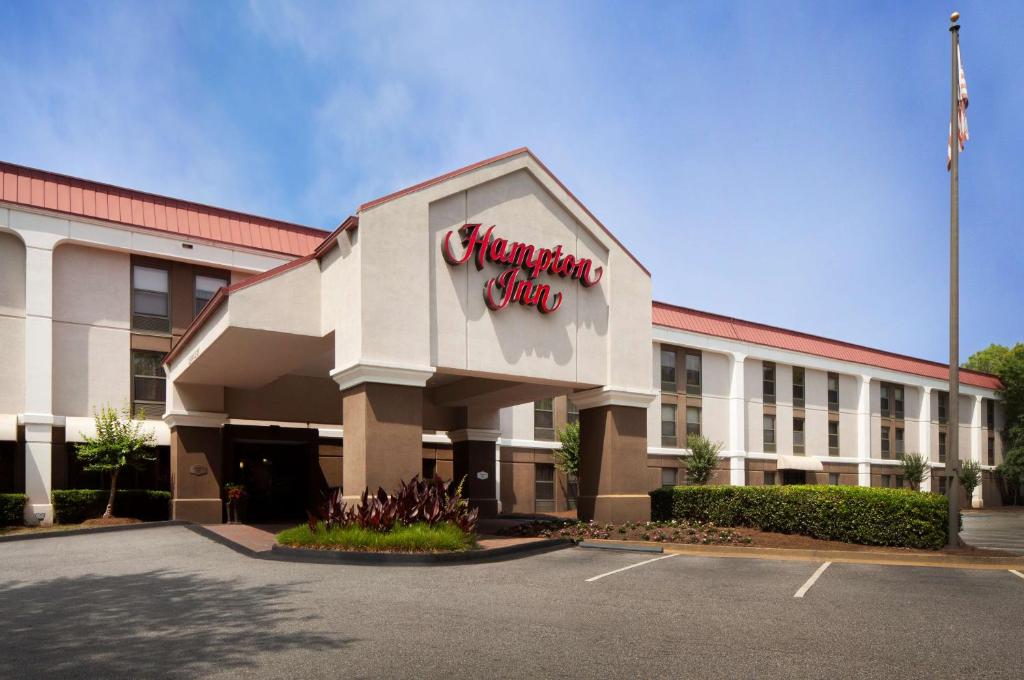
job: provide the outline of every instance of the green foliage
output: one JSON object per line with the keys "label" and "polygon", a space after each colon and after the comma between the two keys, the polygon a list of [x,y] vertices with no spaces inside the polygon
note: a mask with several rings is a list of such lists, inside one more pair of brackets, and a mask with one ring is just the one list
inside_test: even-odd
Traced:
{"label": "green foliage", "polygon": [[397,525],[385,533],[353,525],[335,526],[329,529],[321,522],[314,528],[304,525],[283,531],[277,535],[278,543],[289,546],[302,547],[310,546],[362,551],[391,552],[443,552],[468,550],[476,545],[474,535],[451,523],[444,523],[431,526],[425,523],[417,523],[410,525]]}
{"label": "green foliage", "polygon": [[1024,480],[1024,445],[1020,445],[1005,452],[1003,462],[995,469],[1002,479],[1007,493],[1012,503],[1016,504],[1019,500],[1019,492]]}
{"label": "green foliage", "polygon": [[152,448],[155,444],[155,437],[153,433],[142,430],[143,422],[132,418],[130,412],[126,409],[120,412],[110,407],[103,407],[94,416],[97,433],[97,437],[83,436],[83,443],[76,447],[76,454],[86,471],[96,471],[115,474],[127,467],[141,467],[146,463],[154,461],[156,456]]}
{"label": "green foliage", "polygon": [[578,475],[579,468],[580,434],[579,422],[573,422],[558,430],[557,435],[560,442],[560,447],[554,451],[555,466],[561,471],[567,475],[573,476]]}
{"label": "green foliage", "polygon": [[972,494],[981,482],[981,466],[979,462],[971,460],[962,461],[960,472],[958,478],[968,498],[970,498]]}
{"label": "green foliage", "polygon": [[687,440],[687,446],[691,452],[689,456],[679,458],[680,462],[686,467],[688,480],[695,485],[706,485],[712,477],[719,463],[719,453],[723,446],[720,442],[713,442],[702,435],[690,435]]}
{"label": "green foliage", "polygon": [[808,535],[815,538],[861,544],[938,549],[946,544],[948,504],[944,496],[906,490],[840,486],[788,486],[716,486],[663,488],[652,492],[652,520],[710,521],[720,526],[748,526],[771,532]]}
{"label": "green foliage", "polygon": [[0,526],[19,525],[24,524],[24,509],[27,502],[27,496],[24,494],[0,494]]}
{"label": "green foliage", "polygon": [[1005,411],[1005,431],[1007,447],[1024,446],[1024,343],[1018,343],[1011,348],[995,344],[972,355],[965,364],[966,368],[983,371],[997,375],[1005,386],[1000,392]]}
{"label": "green foliage", "polygon": [[930,468],[927,458],[921,454],[915,453],[908,453],[903,455],[901,462],[902,473],[905,481],[913,490],[919,491],[922,483],[930,475]]}
{"label": "green foliage", "polygon": [[[55,521],[60,524],[77,524],[89,519],[100,517],[103,513],[108,500],[109,490],[93,490],[74,489],[70,490],[54,490],[52,494]],[[169,519],[171,494],[166,491],[144,490],[117,490],[113,507],[118,516],[136,518],[145,521],[160,521]]]}

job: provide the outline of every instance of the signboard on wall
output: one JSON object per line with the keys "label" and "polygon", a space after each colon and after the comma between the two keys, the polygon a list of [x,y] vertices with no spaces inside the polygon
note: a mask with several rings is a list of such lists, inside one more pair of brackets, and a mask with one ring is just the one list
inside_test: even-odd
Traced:
{"label": "signboard on wall", "polygon": [[[464,224],[459,230],[449,230],[444,236],[441,246],[443,258],[451,266],[456,267],[473,260],[477,269],[482,270],[489,261],[505,270],[484,282],[483,295],[488,308],[494,311],[505,309],[514,303],[535,308],[542,314],[552,313],[560,307],[563,299],[562,292],[554,291],[544,277],[577,280],[585,289],[597,285],[603,274],[603,267],[595,267],[590,258],[579,258],[565,252],[562,244],[547,248],[523,242],[512,241],[495,234],[495,224],[483,229],[481,224]],[[456,253],[451,240],[457,233],[462,249],[461,253]]]}

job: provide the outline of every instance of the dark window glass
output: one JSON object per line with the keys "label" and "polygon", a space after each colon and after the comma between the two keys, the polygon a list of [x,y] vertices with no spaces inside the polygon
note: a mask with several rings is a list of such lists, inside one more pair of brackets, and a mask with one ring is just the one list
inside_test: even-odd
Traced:
{"label": "dark window glass", "polygon": [[828,410],[836,413],[839,409],[839,377],[837,373],[828,373],[827,383],[828,385]]}
{"label": "dark window glass", "polygon": [[805,369],[802,367],[793,367],[793,404],[797,407],[803,407],[805,404]]}
{"label": "dark window glass", "polygon": [[940,432],[938,436],[939,436],[939,462],[945,463],[946,459],[947,437],[946,432]]}
{"label": "dark window glass", "polygon": [[829,455],[838,457],[840,448],[839,429],[839,421],[830,421],[828,424],[828,441]]}
{"label": "dark window glass", "polygon": [[775,364],[770,362],[763,362],[763,399],[764,403],[776,403],[776,398],[775,382],[776,369]]}
{"label": "dark window glass", "polygon": [[897,385],[892,388],[894,403],[894,417],[898,419],[904,419],[904,387]]}
{"label": "dark window glass", "polygon": [[554,466],[550,464],[535,464],[535,512],[553,512],[555,509],[555,491],[554,487],[555,473]]}
{"label": "dark window glass", "polygon": [[900,457],[905,453],[904,434],[904,428],[895,428],[895,453]]}
{"label": "dark window glass", "polygon": [[676,468],[661,468],[661,485],[665,487],[676,486],[676,475],[677,471]]}
{"label": "dark window glass", "polygon": [[687,436],[701,434],[701,408],[698,407],[688,406],[686,410],[687,420],[687,424],[686,428],[687,432]]}
{"label": "dark window glass", "polygon": [[132,325],[135,329],[151,331],[166,332],[170,331],[169,314],[169,270],[156,267],[134,265],[132,269],[133,306],[132,311]]}
{"label": "dark window glass", "polygon": [[687,352],[685,359],[686,367],[686,394],[700,396],[702,391],[702,354],[691,352]]}
{"label": "dark window glass", "polygon": [[162,365],[163,353],[159,352],[135,350],[131,352],[132,374],[133,404],[133,413],[137,415],[143,413],[147,419],[158,419],[162,417],[165,410],[166,390],[166,379]]}
{"label": "dark window glass", "polygon": [[947,392],[938,392],[937,396],[938,404],[938,423],[946,423],[948,416],[948,404],[949,396]]}
{"label": "dark window glass", "polygon": [[883,383],[880,386],[880,409],[882,417],[891,417],[890,390],[889,384]]}
{"label": "dark window glass", "polygon": [[882,487],[888,488],[892,486],[892,480],[891,475],[881,475],[880,479]]}
{"label": "dark window glass", "polygon": [[535,401],[534,407],[535,439],[549,441],[554,440],[553,402],[551,398]]}
{"label": "dark window glass", "polygon": [[942,494],[946,494],[947,490],[947,477],[943,474],[938,477],[939,482],[938,485],[938,493]]}
{"label": "dark window glass", "polygon": [[764,471],[764,485],[776,485],[776,473],[773,471]]}
{"label": "dark window glass", "polygon": [[890,428],[884,425],[881,429],[881,456],[883,459],[887,459],[891,457]]}
{"label": "dark window glass", "polygon": [[990,467],[995,465],[995,438],[993,435],[989,435],[987,439],[987,463]]}
{"label": "dark window glass", "polygon": [[903,475],[895,475],[894,480],[895,488],[904,488],[904,479]]}
{"label": "dark window glass", "polygon": [[675,350],[665,350],[664,348],[661,352],[661,379],[662,391],[669,392],[676,392],[676,367],[677,355]]}
{"label": "dark window glass", "polygon": [[579,412],[578,408],[575,404],[571,399],[567,399],[567,423],[579,423]]}
{"label": "dark window glass", "polygon": [[229,284],[225,279],[221,278],[201,275],[196,275],[194,286],[195,291],[194,308],[194,314],[197,316],[205,306],[213,297],[221,287],[225,287]]}
{"label": "dark window glass", "polygon": [[995,430],[995,402],[990,399],[986,401],[986,423],[989,430]]}
{"label": "dark window glass", "polygon": [[774,415],[763,415],[763,428],[764,452],[776,452],[776,430],[775,426],[776,422]]}
{"label": "dark window glass", "polygon": [[676,406],[673,404],[663,404],[661,408],[661,420],[662,446],[669,447],[676,447],[678,444],[676,426]]}
{"label": "dark window glass", "polygon": [[428,480],[433,479],[436,473],[436,459],[432,458],[428,459],[424,458],[422,462],[422,478]]}
{"label": "dark window glass", "polygon": [[840,485],[840,477],[839,473],[829,473],[828,475],[829,481],[829,485]]}
{"label": "dark window glass", "polygon": [[793,452],[801,454],[805,452],[805,420],[802,418],[793,418]]}

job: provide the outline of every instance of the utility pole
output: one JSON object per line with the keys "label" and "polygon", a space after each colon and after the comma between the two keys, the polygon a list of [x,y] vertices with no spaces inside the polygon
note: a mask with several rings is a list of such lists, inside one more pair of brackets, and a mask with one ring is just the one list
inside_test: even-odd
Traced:
{"label": "utility pole", "polygon": [[949,321],[949,373],[947,447],[946,468],[949,515],[948,536],[948,546],[956,548],[959,544],[959,470],[960,466],[959,443],[959,231],[958,180],[960,73],[959,46],[959,11],[951,14],[951,72],[950,201],[950,256]]}

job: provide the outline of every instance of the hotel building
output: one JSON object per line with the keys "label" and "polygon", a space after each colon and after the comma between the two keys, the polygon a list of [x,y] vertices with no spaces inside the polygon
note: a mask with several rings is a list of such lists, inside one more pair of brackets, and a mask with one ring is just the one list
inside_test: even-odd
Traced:
{"label": "hotel building", "polygon": [[[105,404],[143,412],[158,444],[158,462],[121,480],[120,487],[170,489],[173,517],[207,523],[223,521],[223,485],[242,482],[249,490],[252,521],[296,518],[329,487],[341,487],[346,498],[423,473],[464,479],[468,496],[485,514],[551,512],[577,505],[581,516],[606,521],[648,518],[650,489],[683,482],[686,435],[697,432],[724,444],[715,484],[807,483],[902,487],[899,456],[913,451],[928,456],[934,473],[924,488],[942,493],[946,446],[957,436],[962,459],[980,462],[985,482],[964,505],[1000,505],[994,467],[1002,461],[1000,383],[994,376],[962,370],[959,423],[948,422],[947,368],[942,364],[652,301],[650,274],[531,152],[521,148],[364,204],[333,233],[0,162],[0,491],[28,494],[27,521],[53,522],[52,489],[102,487],[106,480],[80,469],[73,447],[93,430],[92,413]],[[582,460],[579,480],[567,480],[553,465],[557,429],[572,420],[581,423]]]}

